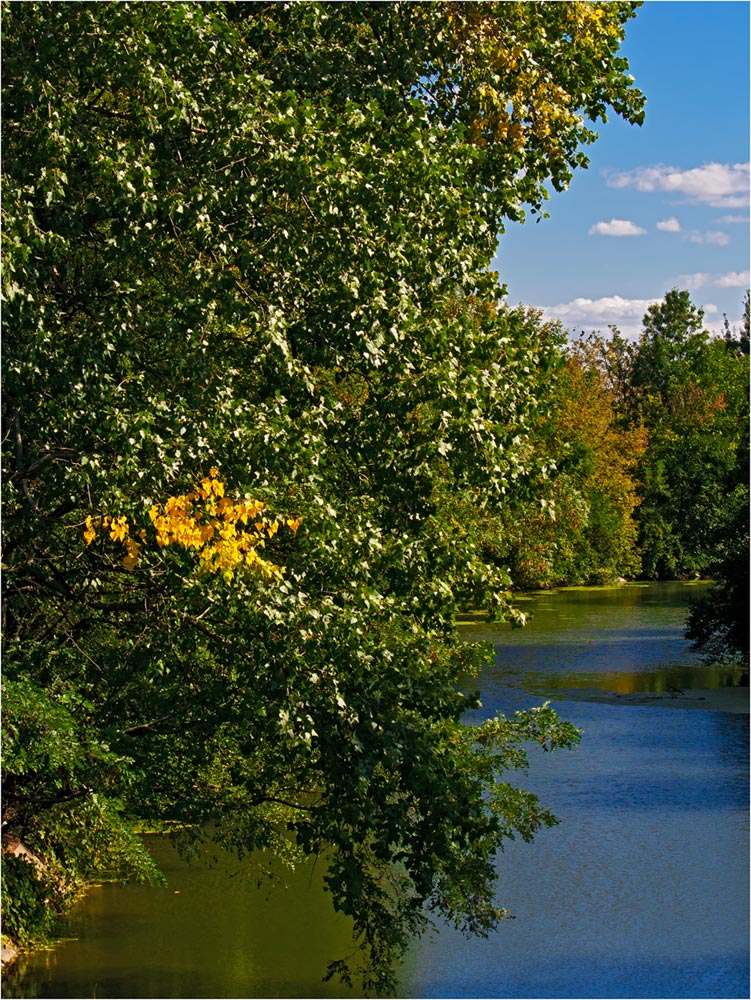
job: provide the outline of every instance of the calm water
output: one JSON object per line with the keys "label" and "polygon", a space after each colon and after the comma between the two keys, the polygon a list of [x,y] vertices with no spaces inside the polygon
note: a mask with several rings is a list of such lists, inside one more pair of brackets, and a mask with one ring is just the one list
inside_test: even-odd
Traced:
{"label": "calm water", "polygon": [[[562,824],[540,834],[532,845],[510,843],[499,859],[499,900],[516,915],[486,940],[467,940],[444,926],[414,946],[402,970],[400,997],[623,997],[749,997],[748,799],[748,715],[713,709],[714,695],[733,680],[728,674],[702,668],[681,637],[686,601],[697,589],[683,585],[649,585],[607,590],[573,590],[533,597],[523,605],[535,615],[524,631],[465,626],[468,638],[492,638],[497,656],[478,681],[484,703],[477,716],[539,704],[542,697],[553,697],[561,714],[583,729],[582,745],[576,752],[532,753],[529,773],[517,779],[555,811]],[[320,981],[325,962],[350,951],[350,925],[332,912],[320,887],[320,870],[300,870],[287,890],[258,889],[246,870],[226,859],[212,866],[187,867],[156,837],[151,842],[168,875],[168,889],[104,886],[95,890],[71,919],[70,940],[29,960],[4,986],[8,997],[292,997],[347,996],[347,991]]]}

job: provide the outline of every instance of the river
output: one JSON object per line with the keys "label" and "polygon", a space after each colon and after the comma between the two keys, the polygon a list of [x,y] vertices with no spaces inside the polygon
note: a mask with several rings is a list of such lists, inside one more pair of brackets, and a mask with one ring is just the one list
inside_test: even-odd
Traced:
{"label": "river", "polygon": [[[497,653],[478,680],[483,702],[477,718],[553,700],[561,715],[583,729],[582,745],[575,752],[531,753],[529,774],[517,778],[559,816],[560,825],[539,834],[533,844],[510,843],[499,859],[499,901],[515,915],[486,940],[468,940],[445,926],[413,945],[400,974],[399,996],[549,998],[749,997],[748,689],[732,688],[732,675],[702,666],[681,635],[686,603],[697,587],[681,583],[561,591],[529,596],[521,604],[533,617],[523,631],[463,623],[467,638],[492,639]],[[186,866],[160,838],[148,839],[169,877],[167,888],[104,885],[93,890],[70,918],[67,941],[20,963],[4,984],[6,997],[126,997],[137,998],[349,996],[349,990],[320,980],[324,963],[351,950],[349,923],[332,912],[315,869],[298,870],[287,889],[257,888],[249,870],[224,857],[210,865]]]}

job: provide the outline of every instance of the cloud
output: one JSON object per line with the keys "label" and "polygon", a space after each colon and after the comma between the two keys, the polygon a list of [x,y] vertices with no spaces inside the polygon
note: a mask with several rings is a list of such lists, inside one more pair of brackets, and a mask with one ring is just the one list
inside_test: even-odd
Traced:
{"label": "cloud", "polygon": [[[751,282],[751,274],[748,270],[743,272],[729,272],[719,275],[708,272],[699,272],[691,274],[683,274],[679,276],[680,286],[692,291],[708,285],[719,288],[741,288],[748,287]],[[705,310],[709,310],[709,306],[704,306]]]}
{"label": "cloud", "polygon": [[681,232],[681,227],[680,222],[674,217],[669,217],[669,218],[656,222],[656,227],[658,231],[667,232]]}
{"label": "cloud", "polygon": [[751,220],[748,215],[736,215],[730,214],[720,217],[717,221],[721,224],[748,224]]}
{"label": "cloud", "polygon": [[749,163],[725,164],[711,162],[699,167],[686,170],[661,164],[611,174],[605,178],[608,186],[616,188],[631,188],[643,192],[659,191],[683,195],[688,201],[703,203],[717,208],[734,209],[749,205]]}
{"label": "cloud", "polygon": [[[540,307],[546,319],[552,321],[560,321],[564,328],[574,334],[598,330],[607,335],[609,326],[616,326],[623,336],[632,340],[638,339],[642,331],[643,316],[651,306],[664,300],[662,298],[630,299],[617,295],[598,298],[579,297],[565,303]],[[695,280],[694,290],[706,284],[718,287],[729,287],[731,279],[740,283],[740,278],[748,278],[748,272],[714,276],[709,273],[702,272],[692,275],[681,275],[680,279],[682,287],[689,287],[688,280]],[[723,335],[723,320],[708,318],[719,313],[720,309],[715,303],[698,301],[697,305],[703,309],[706,317],[704,327],[714,335]]]}
{"label": "cloud", "polygon": [[687,237],[690,242],[700,244],[707,244],[719,246],[727,246],[730,242],[730,237],[725,233],[721,231],[706,231],[706,232],[692,231]]}
{"label": "cloud", "polygon": [[560,321],[564,327],[588,330],[599,329],[606,330],[609,325],[616,325],[626,337],[637,337],[641,331],[642,319],[647,309],[660,299],[627,299],[616,295],[594,299],[583,297],[576,298],[569,302],[542,308],[547,319]]}
{"label": "cloud", "polygon": [[679,281],[680,287],[693,291],[705,286],[711,281],[712,274],[708,272],[699,272],[691,274],[683,274],[679,276]]}
{"label": "cloud", "polygon": [[751,272],[746,271],[742,272],[729,272],[721,275],[714,281],[714,285],[718,287],[728,288],[747,287],[751,284]]}
{"label": "cloud", "polygon": [[588,229],[588,235],[600,235],[612,237],[627,237],[640,236],[645,234],[646,230],[636,225],[632,222],[628,220],[616,219],[612,219],[608,222],[598,222]]}

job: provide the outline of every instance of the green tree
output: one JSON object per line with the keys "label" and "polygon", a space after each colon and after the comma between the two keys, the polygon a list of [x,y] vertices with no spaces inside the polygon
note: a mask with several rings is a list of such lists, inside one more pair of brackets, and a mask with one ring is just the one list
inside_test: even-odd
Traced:
{"label": "green tree", "polygon": [[745,678],[748,683],[749,647],[749,604],[751,600],[749,589],[749,491],[747,482],[737,486],[728,497],[722,534],[718,532],[716,554],[710,569],[715,582],[707,594],[693,602],[687,619],[686,635],[708,660],[715,662],[730,662],[745,667]]}
{"label": "green tree", "polygon": [[573,584],[597,584],[614,582],[620,577],[638,575],[641,566],[636,542],[637,530],[633,514],[638,505],[637,469],[647,443],[643,428],[624,429],[620,424],[613,366],[620,356],[619,343],[593,336],[566,344],[564,334],[558,330],[556,362],[540,375],[539,393],[548,401],[545,417],[536,421],[533,441],[541,472],[528,495],[506,511],[499,534],[509,564],[511,576],[516,587],[546,587]]}
{"label": "green tree", "polygon": [[607,583],[621,577],[638,575],[641,563],[637,546],[637,529],[634,516],[639,504],[637,473],[647,442],[643,428],[625,429],[619,426],[616,399],[607,374],[612,355],[612,343],[593,336],[570,344],[564,376],[557,390],[558,413],[557,435],[568,447],[569,478],[586,503],[589,512],[574,537],[572,582]]}
{"label": "green tree", "polygon": [[[530,469],[529,421],[536,408],[534,368],[541,351],[528,324],[498,309],[500,290],[489,266],[502,220],[542,206],[548,182],[563,188],[608,109],[639,122],[643,103],[617,50],[636,5],[628,3],[458,4],[10,4],[3,6],[4,654],[10,704],[6,829],[47,864],[80,873],[121,868],[125,850],[101,857],[102,825],[123,830],[121,815],[179,823],[187,842],[211,834],[235,850],[324,856],[334,903],[352,916],[365,958],[364,984],[388,989],[392,964],[432,908],[471,932],[485,933],[503,913],[494,903],[494,854],[506,837],[529,837],[554,817],[502,775],[524,763],[523,743],[571,746],[576,734],[547,708],[467,727],[458,680],[488,655],[459,641],[453,615],[469,603],[508,614],[507,575],[484,557],[474,523],[461,523],[443,500],[446,489],[479,517],[503,503]],[[209,573],[202,546],[239,542],[245,556]],[[37,745],[51,726],[61,737],[54,754]],[[102,820],[87,827],[78,810],[94,803]],[[80,861],[68,861],[73,826]],[[47,897],[40,875],[35,900]]]}
{"label": "green tree", "polygon": [[750,294],[746,291],[743,320],[740,331],[733,331],[726,322],[724,341],[727,354],[725,363],[732,364],[741,389],[737,413],[740,436],[736,452],[736,461],[722,483],[721,511],[713,524],[713,550],[709,570],[715,583],[708,593],[694,602],[688,617],[686,635],[708,659],[715,661],[732,661],[745,667],[747,677],[749,658],[749,609],[751,598],[749,591],[749,437],[748,376]]}
{"label": "green tree", "polygon": [[748,363],[745,356],[721,338],[711,338],[703,326],[703,312],[692,304],[688,292],[674,289],[645,313],[643,334],[633,352],[626,409],[630,425],[643,424],[650,439],[642,466],[638,520],[644,573],[647,577],[668,579],[707,573],[712,563],[716,540],[725,516],[726,499],[746,438]]}

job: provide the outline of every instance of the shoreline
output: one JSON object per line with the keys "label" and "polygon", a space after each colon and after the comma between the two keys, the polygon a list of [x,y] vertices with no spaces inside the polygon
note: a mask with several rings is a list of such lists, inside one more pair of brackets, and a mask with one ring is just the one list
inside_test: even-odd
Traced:
{"label": "shoreline", "polygon": [[3,971],[6,971],[12,963],[16,960],[20,953],[18,946],[7,936],[3,934],[0,962]]}

